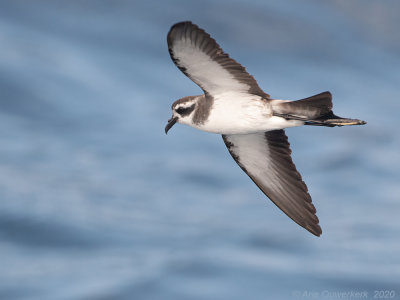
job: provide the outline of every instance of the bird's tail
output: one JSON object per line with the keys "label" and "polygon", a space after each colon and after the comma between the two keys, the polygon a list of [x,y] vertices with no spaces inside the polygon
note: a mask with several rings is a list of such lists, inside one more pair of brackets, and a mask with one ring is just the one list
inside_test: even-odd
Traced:
{"label": "bird's tail", "polygon": [[288,120],[297,120],[304,121],[304,125],[325,126],[332,127],[336,126],[355,125],[363,125],[367,123],[361,120],[355,119],[343,118],[335,115],[332,110],[332,97],[330,92],[324,92],[317,95],[311,96],[311,97],[295,101],[281,101],[277,100],[272,102],[273,111],[273,115],[282,117]]}
{"label": "bird's tail", "polygon": [[322,126],[333,127],[337,126],[358,125],[365,125],[366,121],[361,120],[357,119],[344,118],[337,116],[331,112],[330,113],[319,118],[313,120],[309,120],[305,122],[305,125]]}

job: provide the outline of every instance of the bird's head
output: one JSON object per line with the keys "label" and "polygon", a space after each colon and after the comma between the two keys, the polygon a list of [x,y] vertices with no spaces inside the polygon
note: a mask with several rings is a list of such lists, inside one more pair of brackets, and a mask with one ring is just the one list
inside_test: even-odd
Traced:
{"label": "bird's head", "polygon": [[165,133],[167,134],[174,124],[178,122],[178,123],[190,125],[192,122],[194,113],[197,106],[197,102],[201,96],[188,96],[175,101],[172,105],[172,117],[168,121],[168,123],[165,128]]}

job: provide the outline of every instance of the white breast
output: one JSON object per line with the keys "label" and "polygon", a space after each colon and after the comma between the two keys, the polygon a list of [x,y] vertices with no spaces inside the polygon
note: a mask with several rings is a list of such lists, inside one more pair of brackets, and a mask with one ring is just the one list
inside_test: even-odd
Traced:
{"label": "white breast", "polygon": [[222,134],[240,134],[262,132],[290,127],[303,125],[303,122],[297,121],[288,121],[280,117],[272,116],[272,112],[270,103],[262,99],[259,96],[247,94],[238,95],[238,93],[231,93],[227,92],[216,97],[213,104],[212,109],[207,119],[204,123],[199,125],[192,124],[190,125],[196,128],[205,131]]}

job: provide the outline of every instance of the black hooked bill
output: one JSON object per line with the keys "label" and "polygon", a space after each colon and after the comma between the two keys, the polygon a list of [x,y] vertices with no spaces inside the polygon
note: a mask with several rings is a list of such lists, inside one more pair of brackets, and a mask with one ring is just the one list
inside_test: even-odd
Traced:
{"label": "black hooked bill", "polygon": [[168,123],[165,128],[165,133],[167,134],[168,132],[177,121],[178,119],[178,117],[172,117],[172,118],[168,120]]}

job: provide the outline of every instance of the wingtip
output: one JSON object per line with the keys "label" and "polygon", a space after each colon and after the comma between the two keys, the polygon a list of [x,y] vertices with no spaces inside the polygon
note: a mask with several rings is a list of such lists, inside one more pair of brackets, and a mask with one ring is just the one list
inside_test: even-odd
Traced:
{"label": "wingtip", "polygon": [[322,235],[322,231],[321,227],[317,224],[311,224],[313,225],[308,225],[304,228],[314,235],[318,237],[320,237]]}
{"label": "wingtip", "polygon": [[177,32],[179,32],[179,28],[187,30],[184,27],[195,26],[191,21],[180,21],[182,22],[178,22],[171,26],[171,27],[167,35],[167,41],[168,47],[169,49],[172,43],[172,39],[174,35]]}

